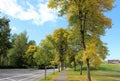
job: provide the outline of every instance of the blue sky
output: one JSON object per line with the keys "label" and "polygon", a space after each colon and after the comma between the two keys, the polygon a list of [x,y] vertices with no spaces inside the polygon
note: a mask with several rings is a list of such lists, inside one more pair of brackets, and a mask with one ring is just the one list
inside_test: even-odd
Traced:
{"label": "blue sky", "polygon": [[[51,34],[55,29],[62,27],[67,28],[67,19],[66,21],[65,17],[59,17],[57,16],[57,12],[54,10],[48,9],[47,6],[48,0],[0,0],[0,11],[2,15],[8,17],[10,20],[10,26],[12,30],[11,32],[13,33],[17,33],[18,34],[24,31],[27,31],[27,34],[29,38],[29,40],[35,40],[37,44],[38,45],[42,39],[44,39],[47,34]],[[109,50],[110,56],[107,57],[107,59],[120,59],[120,52],[119,54],[120,46],[120,39],[119,34],[120,36],[120,28],[119,30],[120,23],[119,25],[120,19],[120,0],[116,0],[114,4],[115,8],[113,10],[106,13],[104,14],[108,17],[112,19],[112,29],[106,30],[106,35],[101,37],[102,40],[106,43]]]}

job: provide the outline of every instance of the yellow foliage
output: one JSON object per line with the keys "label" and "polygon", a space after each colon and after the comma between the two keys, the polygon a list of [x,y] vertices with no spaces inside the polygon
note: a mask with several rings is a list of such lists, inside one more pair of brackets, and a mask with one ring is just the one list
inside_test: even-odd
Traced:
{"label": "yellow foliage", "polygon": [[95,56],[91,63],[97,68],[98,68],[101,63],[101,61],[100,57],[96,56],[96,58]]}
{"label": "yellow foliage", "polygon": [[53,66],[55,63],[54,61],[50,61],[50,62]]}
{"label": "yellow foliage", "polygon": [[37,51],[37,46],[33,45],[31,45],[28,47],[28,51],[27,49],[26,54],[32,53],[36,51]]}
{"label": "yellow foliage", "polygon": [[85,60],[88,59],[88,54],[83,54],[82,61],[83,59],[83,62],[87,61]]}

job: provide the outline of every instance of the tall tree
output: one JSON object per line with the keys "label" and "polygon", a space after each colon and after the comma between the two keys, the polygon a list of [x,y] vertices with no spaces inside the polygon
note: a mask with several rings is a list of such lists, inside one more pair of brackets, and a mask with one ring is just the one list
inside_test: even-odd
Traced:
{"label": "tall tree", "polygon": [[26,32],[22,32],[21,34],[16,36],[13,43],[12,47],[9,51],[8,55],[9,61],[9,65],[16,67],[24,67],[25,66],[24,63],[25,65],[24,58],[23,56],[24,56],[27,49],[27,41],[28,39],[26,35]]}
{"label": "tall tree", "polygon": [[7,53],[8,49],[11,47],[10,38],[10,34],[11,36],[10,32],[9,21],[9,19],[5,18],[0,18],[0,66],[3,65],[5,64],[3,63],[7,60],[6,56],[7,58]]}
{"label": "tall tree", "polygon": [[[106,28],[110,28],[111,26],[111,20],[108,18],[104,16],[104,12],[107,11],[111,10],[113,8],[112,3],[115,1],[113,0],[49,0],[49,4],[47,5],[51,8],[54,8],[59,9],[59,15],[61,15],[61,16],[65,14],[67,16],[69,23],[69,25],[74,27],[76,26],[80,28],[80,30],[81,42],[83,50],[86,51],[86,40],[85,35],[89,34],[90,35],[97,35],[95,36],[103,35],[105,34],[105,30]],[[87,69],[87,73],[88,81],[91,81],[90,72],[90,66],[89,61],[90,57],[86,58]]]}
{"label": "tall tree", "polygon": [[37,46],[35,45],[29,45],[29,47],[27,49],[26,53],[25,58],[27,62],[28,67],[34,67],[36,64],[34,60],[34,54],[37,50]]}
{"label": "tall tree", "polygon": [[[76,70],[76,63],[77,65],[75,57],[78,52],[79,50],[80,52],[81,44],[80,39],[81,41],[81,39],[79,35],[80,33],[79,32],[79,28],[77,27],[75,27],[69,30],[68,41],[68,51],[70,58],[69,58],[72,63],[73,61],[74,67],[75,72]],[[69,51],[70,51],[70,52],[69,53]]]}
{"label": "tall tree", "polygon": [[64,68],[64,64],[67,52],[67,47],[68,47],[67,43],[67,39],[68,33],[66,29],[62,28],[58,29],[56,29],[53,33],[53,37],[55,41],[56,46],[55,46],[57,51],[59,55],[59,60],[61,64],[61,70],[65,69]]}
{"label": "tall tree", "polygon": [[37,64],[39,66],[43,65],[45,68],[45,80],[46,78],[47,68],[46,70],[47,66],[49,66],[51,61],[52,61],[54,56],[53,51],[53,49],[51,43],[49,39],[49,36],[46,36],[46,39],[41,41],[41,42],[38,48],[37,52],[35,52],[34,57]]}

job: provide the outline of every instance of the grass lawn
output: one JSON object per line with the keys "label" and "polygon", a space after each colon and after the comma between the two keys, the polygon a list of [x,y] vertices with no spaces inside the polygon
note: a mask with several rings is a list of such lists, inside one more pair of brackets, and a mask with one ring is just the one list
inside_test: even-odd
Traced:
{"label": "grass lawn", "polygon": [[101,65],[99,70],[95,70],[91,71],[91,73],[92,77],[93,77],[99,81],[120,81],[120,65],[118,64],[103,64]]}
{"label": "grass lawn", "polygon": [[47,76],[46,79],[47,80],[45,80],[44,76],[43,79],[41,79],[38,81],[53,81],[55,78],[60,72],[55,72],[55,75],[54,73],[52,74]]}
{"label": "grass lawn", "polygon": [[[92,69],[91,71],[92,81],[120,81],[120,65],[118,64],[102,64],[98,70],[97,70],[93,68]],[[86,70],[83,70],[83,75],[79,75],[79,71],[76,71],[76,72],[72,70],[69,70],[68,73],[68,81],[87,81],[86,74]]]}
{"label": "grass lawn", "polygon": [[[87,72],[85,71],[83,71],[83,75],[80,75],[79,71],[74,71],[70,69],[69,68],[67,79],[68,77],[68,81],[87,81],[87,78],[85,73]],[[98,81],[96,80],[92,78],[92,81]]]}
{"label": "grass lawn", "polygon": [[[91,73],[92,81],[120,81],[120,64],[102,64],[99,69],[96,70],[96,69],[92,67],[91,69]],[[84,71],[83,69],[83,75],[80,75],[79,72],[79,67],[77,67],[77,71],[73,71],[73,69],[69,69],[68,72],[67,76],[68,80],[69,81],[87,81],[87,77],[85,67],[83,67]],[[49,77],[48,75],[46,80],[44,78],[43,76],[43,79],[39,80],[39,81],[53,81],[54,79],[60,72],[57,72],[57,73],[49,75]]]}

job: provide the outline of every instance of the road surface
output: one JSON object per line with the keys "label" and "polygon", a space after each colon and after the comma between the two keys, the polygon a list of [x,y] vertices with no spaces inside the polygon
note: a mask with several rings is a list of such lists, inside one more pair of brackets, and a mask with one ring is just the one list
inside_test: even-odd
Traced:
{"label": "road surface", "polygon": [[[45,71],[44,70],[34,69],[0,69],[0,81],[37,81],[42,77],[44,77],[44,73]],[[47,75],[53,73],[53,69],[49,69],[48,71],[47,69]]]}

